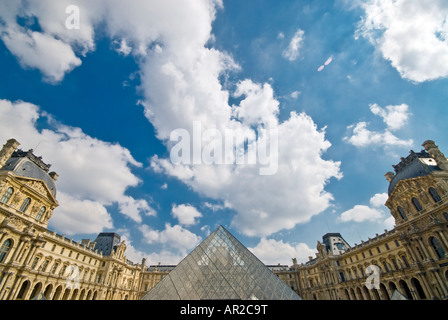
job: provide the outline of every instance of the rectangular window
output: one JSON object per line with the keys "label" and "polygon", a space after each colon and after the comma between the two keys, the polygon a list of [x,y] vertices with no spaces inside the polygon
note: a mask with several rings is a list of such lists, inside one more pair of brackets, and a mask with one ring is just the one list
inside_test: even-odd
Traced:
{"label": "rectangular window", "polygon": [[55,274],[58,266],[58,263],[55,263],[52,268],[51,273],[54,274]]}
{"label": "rectangular window", "polygon": [[395,269],[398,270],[399,269],[395,259],[391,259],[391,260],[393,264]]}
{"label": "rectangular window", "polygon": [[400,245],[398,240],[395,240],[395,244],[398,248]]}
{"label": "rectangular window", "polygon": [[386,243],[385,246],[387,250],[390,250],[388,243]]}
{"label": "rectangular window", "polygon": [[39,260],[40,259],[36,257],[33,262],[31,268],[34,269],[35,269],[36,266]]}
{"label": "rectangular window", "polygon": [[402,259],[405,264],[406,267],[409,268],[409,266],[408,262],[406,258],[406,256],[402,256]]}
{"label": "rectangular window", "polygon": [[46,259],[43,264],[41,266],[41,268],[40,268],[42,272],[45,272],[47,267],[49,263],[48,259],[47,261]]}
{"label": "rectangular window", "polygon": [[377,247],[378,254],[379,253],[381,253],[380,247]]}

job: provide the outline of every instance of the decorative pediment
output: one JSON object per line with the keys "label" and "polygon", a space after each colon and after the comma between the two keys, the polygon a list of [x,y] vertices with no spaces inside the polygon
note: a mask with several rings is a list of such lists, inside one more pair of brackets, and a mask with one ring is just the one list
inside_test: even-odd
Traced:
{"label": "decorative pediment", "polygon": [[1,224],[2,226],[12,228],[18,231],[22,231],[28,227],[29,225],[21,219],[11,214],[5,217]]}
{"label": "decorative pediment", "polygon": [[58,203],[57,202],[51,191],[46,184],[46,183],[41,180],[32,179],[28,178],[17,177],[17,179],[23,181],[25,184],[27,186],[48,199],[56,203]]}

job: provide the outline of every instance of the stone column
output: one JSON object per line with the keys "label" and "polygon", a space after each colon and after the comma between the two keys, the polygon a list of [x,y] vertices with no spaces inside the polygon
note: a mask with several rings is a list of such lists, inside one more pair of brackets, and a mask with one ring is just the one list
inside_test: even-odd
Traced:
{"label": "stone column", "polygon": [[441,243],[444,247],[444,249],[447,256],[448,254],[448,242],[443,232],[443,230],[437,230],[437,234],[439,235],[441,240],[442,240]]}
{"label": "stone column", "polygon": [[20,144],[19,142],[14,139],[9,139],[3,146],[3,147],[0,151],[0,168],[4,166],[6,162],[17,148]]}
{"label": "stone column", "polygon": [[18,254],[21,250],[23,248],[24,242],[22,241],[20,241],[18,246],[14,251],[14,252],[9,260],[9,262],[13,263],[15,260]]}
{"label": "stone column", "polygon": [[424,260],[430,259],[434,261],[438,260],[438,259],[435,255],[433,251],[434,250],[430,250],[430,252],[428,252],[427,247],[423,242],[421,238],[418,238],[418,242],[424,253],[427,258],[427,259]]}
{"label": "stone column", "polygon": [[435,278],[437,281],[439,285],[443,291],[444,292],[444,296],[447,296],[448,294],[448,289],[445,283],[442,278],[441,278],[439,273],[438,270],[434,270],[432,271],[434,274]]}
{"label": "stone column", "polygon": [[[20,275],[16,275],[14,282],[12,286],[8,295],[7,300],[13,300],[16,295],[16,292],[17,288],[20,288],[20,284],[21,285],[24,278],[24,276]],[[31,287],[30,288],[31,290]]]}

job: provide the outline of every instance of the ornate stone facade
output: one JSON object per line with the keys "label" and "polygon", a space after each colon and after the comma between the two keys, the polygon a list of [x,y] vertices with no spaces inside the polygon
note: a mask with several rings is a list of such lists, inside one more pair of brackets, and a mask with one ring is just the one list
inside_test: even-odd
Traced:
{"label": "ornate stone facade", "polygon": [[[410,299],[447,299],[448,292],[448,161],[432,140],[423,144],[425,150],[419,153],[412,152],[394,167],[396,173],[388,172],[386,177],[390,184],[386,204],[395,220],[394,229],[350,247],[339,233],[326,234],[317,245],[318,255],[301,265],[294,258],[292,266],[267,266],[304,299],[334,300],[343,299],[389,299],[398,292]],[[31,152],[16,150],[20,143],[11,138],[0,151],[0,300],[52,299],[57,300],[139,300],[176,266],[146,266],[145,258],[139,263],[130,262],[125,256],[126,245],[116,233],[102,233],[93,241],[88,239],[77,242],[47,229],[48,222],[57,206],[55,182],[58,174],[49,172],[49,166]]]}
{"label": "ornate stone facade", "polygon": [[75,241],[47,229],[48,222],[58,204],[53,182],[58,178],[55,172],[48,173],[50,165],[45,164],[40,157],[35,157],[31,150],[27,152],[16,150],[20,143],[12,139],[5,144],[0,153],[0,300],[22,300],[42,298],[56,300],[113,300],[138,299],[146,292],[141,292],[143,278],[150,279],[153,275],[141,275],[148,270],[144,260],[139,265],[128,260],[125,256],[126,244],[122,241],[114,244],[113,248],[106,254],[96,247],[96,243],[89,240]]}
{"label": "ornate stone facade", "polygon": [[[304,264],[299,264],[294,260],[292,268],[299,278],[299,286],[298,293],[305,299],[332,299],[367,300],[374,299],[389,300],[396,290],[408,299],[448,299],[448,162],[433,141],[426,141],[423,145],[425,149],[419,153],[411,152],[407,158],[402,158],[400,163],[394,167],[395,173],[389,172],[385,175],[390,184],[388,192],[389,196],[386,204],[395,220],[395,226],[393,230],[385,232],[336,254],[332,254],[331,248],[318,241],[317,256]],[[375,278],[379,281],[376,284],[372,282]]]}

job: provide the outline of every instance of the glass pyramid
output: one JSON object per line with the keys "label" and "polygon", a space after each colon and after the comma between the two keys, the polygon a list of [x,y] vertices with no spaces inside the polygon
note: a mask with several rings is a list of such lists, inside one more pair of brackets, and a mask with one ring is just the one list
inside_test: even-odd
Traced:
{"label": "glass pyramid", "polygon": [[263,300],[302,300],[288,285],[281,280],[243,245],[224,228],[220,226],[186,257],[166,276],[141,299],[144,300]]}

